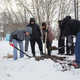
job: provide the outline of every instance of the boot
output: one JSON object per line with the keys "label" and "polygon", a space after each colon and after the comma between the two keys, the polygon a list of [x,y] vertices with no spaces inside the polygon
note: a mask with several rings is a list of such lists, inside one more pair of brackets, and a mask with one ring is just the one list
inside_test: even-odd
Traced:
{"label": "boot", "polygon": [[35,53],[33,53],[33,57],[36,57]]}
{"label": "boot", "polygon": [[40,51],[40,55],[44,55],[43,51]]}
{"label": "boot", "polygon": [[51,56],[51,52],[52,51],[48,50],[48,56]]}

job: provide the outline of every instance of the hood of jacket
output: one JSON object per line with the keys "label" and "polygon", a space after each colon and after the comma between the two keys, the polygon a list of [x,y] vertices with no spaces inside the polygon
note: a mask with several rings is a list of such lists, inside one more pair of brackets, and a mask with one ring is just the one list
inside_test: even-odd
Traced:
{"label": "hood of jacket", "polygon": [[58,21],[59,25],[60,30],[62,26],[62,20],[60,20]]}
{"label": "hood of jacket", "polygon": [[71,18],[72,17],[68,16],[64,18],[62,22],[62,26],[64,26]]}
{"label": "hood of jacket", "polygon": [[24,31],[29,33],[32,34],[32,28],[30,27],[26,27],[26,29]]}
{"label": "hood of jacket", "polygon": [[58,22],[60,26],[62,24],[62,20],[60,20]]}
{"label": "hood of jacket", "polygon": [[33,22],[35,23],[35,19],[34,18],[30,18],[30,25],[32,21]]}

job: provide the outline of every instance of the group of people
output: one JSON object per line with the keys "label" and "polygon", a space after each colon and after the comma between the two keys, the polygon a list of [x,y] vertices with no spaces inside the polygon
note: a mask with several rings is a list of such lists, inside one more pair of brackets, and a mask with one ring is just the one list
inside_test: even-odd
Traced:
{"label": "group of people", "polygon": [[[36,56],[35,51],[35,43],[37,43],[39,47],[40,53],[40,55],[44,55],[43,50],[43,44],[45,42],[45,38],[46,38],[46,46],[48,51],[48,55],[50,56],[51,55],[51,51],[49,50],[48,49],[51,45],[53,39],[54,40],[55,39],[53,34],[52,31],[51,27],[50,26],[46,27],[47,26],[45,22],[42,23],[42,35],[39,27],[39,26],[36,22],[35,24],[35,19],[34,18],[30,18],[30,22],[29,23],[26,27],[26,29],[18,29],[12,32],[11,33],[9,41],[9,44],[13,44],[16,48],[17,46],[17,42],[19,44],[20,50],[23,51],[23,40],[25,40],[25,52],[26,54],[28,50],[29,40],[31,45],[31,50],[34,58]],[[14,60],[17,60],[17,50],[15,47],[13,50],[14,58]],[[20,53],[20,58],[24,57],[24,55],[21,51]],[[46,36],[46,32],[47,34],[47,38],[44,36]],[[43,42],[42,41],[43,38]]]}
{"label": "group of people", "polygon": [[[58,33],[58,47],[63,47],[60,49],[58,50],[58,54],[64,55],[64,54],[67,55],[74,55],[74,48],[73,39],[73,35],[70,35],[65,37],[64,32],[63,34],[62,24],[62,20],[59,20],[58,23],[59,28]],[[65,51],[65,47],[64,47],[61,46],[65,46],[66,43],[66,49]],[[67,45],[70,44],[71,44],[71,46]],[[66,42],[65,40],[66,38]],[[66,53],[67,54],[65,54],[65,53]]]}
{"label": "group of people", "polygon": [[[12,32],[10,36],[10,40],[9,41],[11,45],[13,41],[14,46],[18,47],[17,46],[17,43],[19,43],[19,46],[22,51],[23,51],[23,40],[25,40],[25,51],[28,51],[29,40],[30,40],[32,53],[34,57],[36,56],[35,51],[35,43],[36,41],[39,47],[40,53],[42,55],[44,55],[43,51],[43,47],[41,38],[42,36],[43,42],[45,42],[45,38],[46,38],[46,44],[47,44],[46,46],[48,51],[48,55],[50,56],[51,55],[51,51],[49,50],[48,49],[51,45],[52,44],[52,40],[54,40],[55,39],[53,34],[52,31],[51,27],[50,27],[48,23],[48,27],[45,26],[47,26],[45,22],[42,23],[42,34],[41,36],[41,32],[38,24],[34,22],[36,21],[35,20],[34,18],[30,18],[30,22],[26,27],[26,29],[19,29],[15,31]],[[64,40],[65,42],[64,38],[66,35],[67,40],[66,41],[66,47],[67,45],[66,49],[66,53],[67,55],[74,54],[74,52],[76,57],[75,64],[73,65],[80,66],[80,22],[79,20],[71,19],[71,16],[66,16],[63,20],[59,20],[58,23],[60,31],[58,32],[60,32],[59,35],[60,33],[58,45],[60,48],[60,46],[64,46],[65,45]],[[13,53],[14,53],[14,60],[17,60],[17,51],[14,47]],[[64,54],[64,48],[63,48],[59,50],[59,54]],[[76,36],[75,48],[74,46],[73,39],[73,35]],[[21,51],[20,54],[20,58],[24,57],[23,53]],[[46,32],[47,34],[47,38],[44,36],[46,36]]]}
{"label": "group of people", "polygon": [[[60,27],[61,34],[59,39],[60,41],[59,41],[59,45],[64,45],[64,43],[63,44],[64,40],[62,39],[62,35],[63,37],[66,36],[67,39],[67,45],[66,45],[67,46],[67,51],[68,53],[67,54],[69,54],[69,52],[71,50],[71,54],[74,54],[75,53],[75,58],[76,58],[76,60],[74,60],[75,62],[72,65],[77,66],[77,67],[80,67],[80,21],[79,20],[71,19],[71,16],[66,16],[62,21],[61,25],[60,25],[61,27]],[[75,47],[74,47],[74,43],[73,43],[73,35],[76,36]],[[63,49],[61,54],[63,54],[64,53],[64,49]],[[63,36],[63,35],[65,35]],[[61,42],[62,42],[62,43]]]}

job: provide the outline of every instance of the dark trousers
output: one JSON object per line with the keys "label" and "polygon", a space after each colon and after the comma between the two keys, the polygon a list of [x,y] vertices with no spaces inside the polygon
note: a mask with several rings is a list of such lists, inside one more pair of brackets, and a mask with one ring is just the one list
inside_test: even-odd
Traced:
{"label": "dark trousers", "polygon": [[52,41],[51,43],[48,39],[46,42],[46,44],[47,50],[49,55],[51,55],[51,51],[49,50],[47,49],[52,46],[51,45]]}
{"label": "dark trousers", "polygon": [[[74,44],[72,44],[69,48],[67,44],[66,50],[66,54],[70,54],[74,54]],[[72,53],[70,53],[70,52],[71,52]]]}
{"label": "dark trousers", "polygon": [[[69,48],[68,45],[68,39],[67,37],[66,44],[66,54],[70,55],[69,54],[74,54],[74,44],[72,44]],[[70,53],[70,52],[71,52],[72,53]]]}
{"label": "dark trousers", "polygon": [[[64,42],[65,40],[63,39],[59,39],[58,43],[58,47],[61,47],[65,45]],[[62,48],[57,51],[61,54],[64,54],[65,51],[65,47]]]}
{"label": "dark trousers", "polygon": [[36,41],[39,47],[39,50],[43,52],[42,41],[40,37],[35,39],[30,39],[31,46],[32,54],[35,55],[35,43]]}

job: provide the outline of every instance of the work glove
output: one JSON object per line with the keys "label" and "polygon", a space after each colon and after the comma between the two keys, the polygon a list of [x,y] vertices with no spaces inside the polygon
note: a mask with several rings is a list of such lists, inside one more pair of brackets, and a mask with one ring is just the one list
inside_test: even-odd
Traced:
{"label": "work glove", "polygon": [[70,47],[72,44],[73,43],[68,43],[68,47]]}
{"label": "work glove", "polygon": [[46,28],[46,32],[49,32],[48,28],[47,30]]}
{"label": "work glove", "polygon": [[43,40],[43,37],[41,37],[41,40]]}

